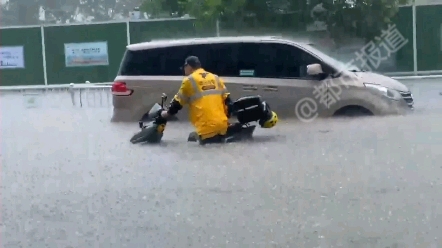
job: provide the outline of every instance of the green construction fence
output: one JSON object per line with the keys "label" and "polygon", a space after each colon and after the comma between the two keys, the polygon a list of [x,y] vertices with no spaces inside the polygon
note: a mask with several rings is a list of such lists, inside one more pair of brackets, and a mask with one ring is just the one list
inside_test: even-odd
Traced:
{"label": "green construction fence", "polygon": [[[126,45],[151,40],[195,37],[196,32],[193,18],[176,18],[159,20],[103,23],[64,25],[53,25],[29,27],[10,27],[1,29],[1,40],[0,47],[5,48],[19,46],[23,47],[24,68],[0,68],[0,86],[7,86],[82,83],[86,81],[93,83],[113,81],[118,70]],[[92,42],[106,43],[108,64],[104,65],[76,66],[67,66],[65,54],[65,44],[91,43]]]}

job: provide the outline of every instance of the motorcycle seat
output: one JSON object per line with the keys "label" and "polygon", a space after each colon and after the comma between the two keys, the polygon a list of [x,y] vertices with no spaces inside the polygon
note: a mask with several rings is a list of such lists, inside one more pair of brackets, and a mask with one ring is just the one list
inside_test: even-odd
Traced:
{"label": "motorcycle seat", "polygon": [[255,95],[257,96],[250,96],[242,97],[237,100],[233,103],[233,108],[239,122],[242,124],[258,121],[261,119],[264,114],[263,111],[263,105],[260,95]]}

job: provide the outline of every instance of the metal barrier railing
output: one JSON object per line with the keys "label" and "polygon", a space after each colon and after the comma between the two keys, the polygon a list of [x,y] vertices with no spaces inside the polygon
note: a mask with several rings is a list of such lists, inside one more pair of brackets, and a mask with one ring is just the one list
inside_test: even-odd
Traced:
{"label": "metal barrier railing", "polygon": [[419,76],[438,76],[438,78],[440,78],[442,74],[442,70],[434,70],[430,71],[425,71],[407,72],[388,72],[384,73],[385,75],[393,77],[400,77]]}
{"label": "metal barrier railing", "polygon": [[[79,89],[78,91],[74,90],[71,91],[71,97],[73,100],[73,105],[76,106],[75,98],[76,99],[78,99],[78,103],[79,107],[91,107],[95,108],[100,107],[111,107],[112,103],[111,92],[109,88],[103,88],[101,89]],[[77,98],[76,96],[76,91],[78,94]]]}
{"label": "metal barrier railing", "polygon": [[103,108],[107,108],[112,107],[112,103],[111,86],[107,85],[99,85],[85,84],[78,85],[70,84],[70,85],[42,87],[30,86],[10,87],[6,89],[1,89],[0,91],[12,93],[11,95],[18,94],[23,97],[23,103],[27,108],[46,107],[55,108],[64,107],[71,105],[72,107]]}

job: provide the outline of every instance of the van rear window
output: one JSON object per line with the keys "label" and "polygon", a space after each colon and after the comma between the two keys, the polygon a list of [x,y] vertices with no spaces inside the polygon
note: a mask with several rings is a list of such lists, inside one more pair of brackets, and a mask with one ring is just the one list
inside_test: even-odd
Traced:
{"label": "van rear window", "polygon": [[169,76],[174,76],[183,75],[183,73],[180,69],[184,62],[184,60],[187,55],[185,49],[181,48],[180,53],[177,53],[175,47],[171,47],[167,48],[162,48],[146,50],[136,50],[138,51],[127,50],[123,58],[118,75],[127,76],[158,76],[162,75]]}

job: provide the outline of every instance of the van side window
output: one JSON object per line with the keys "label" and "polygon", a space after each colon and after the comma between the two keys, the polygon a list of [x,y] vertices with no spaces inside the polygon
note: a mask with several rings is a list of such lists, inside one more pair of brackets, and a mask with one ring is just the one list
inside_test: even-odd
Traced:
{"label": "van side window", "polygon": [[307,78],[306,65],[313,63],[319,63],[319,60],[302,50],[290,45],[274,43],[244,43],[241,48],[241,54],[240,69],[244,69],[245,64],[254,64],[255,77],[266,78]]}
{"label": "van side window", "polygon": [[235,77],[239,76],[238,61],[239,43],[223,43],[221,44],[212,44],[190,45],[169,47],[135,51],[127,50],[120,68],[119,75],[132,76],[183,76],[183,71],[179,68],[183,66],[185,58],[192,55],[198,57],[202,63],[202,67],[208,71],[221,76],[227,76]]}
{"label": "van side window", "polygon": [[206,44],[177,46],[134,51],[127,50],[120,67],[119,75],[130,76],[183,76],[183,71],[179,69],[183,64],[186,57],[191,55],[196,56],[200,59],[203,68],[220,76],[231,77],[251,76],[262,78],[307,78],[306,65],[314,63],[321,63],[318,59],[306,52],[293,46],[275,43],[220,43],[218,44]]}
{"label": "van side window", "polygon": [[135,51],[127,50],[120,67],[119,75],[130,76],[182,76],[183,72],[180,69],[189,53],[189,46],[180,46],[178,47],[169,47]]}
{"label": "van side window", "polygon": [[298,49],[294,49],[294,47],[283,44],[271,43],[260,43],[259,46],[259,54],[261,57],[261,61],[265,61],[266,72],[260,77],[271,78],[299,78],[300,76],[299,66],[298,59],[300,55],[300,51]]}
{"label": "van side window", "polygon": [[262,57],[259,53],[259,43],[242,43],[239,48],[238,67],[238,74],[235,76],[246,77],[263,77],[265,74],[266,64]]}
{"label": "van side window", "polygon": [[324,71],[326,71],[323,64],[320,60],[309,53],[297,48],[294,48],[300,50],[299,64],[300,68],[300,77],[302,78],[306,78],[310,79],[310,78],[307,73],[307,66],[311,64],[321,64]]}
{"label": "van side window", "polygon": [[184,64],[185,58],[189,56],[189,52],[191,49],[191,47],[186,45],[187,46],[175,46],[164,48],[160,50],[160,54],[157,56],[162,59],[160,60],[162,73],[158,75],[171,76],[183,76],[183,71],[181,68]]}
{"label": "van side window", "polygon": [[192,46],[191,55],[197,56],[200,60],[204,69],[212,73],[216,74],[220,76],[231,77],[237,77],[239,72],[238,67],[238,59],[239,43],[220,43],[218,44],[204,44]]}

